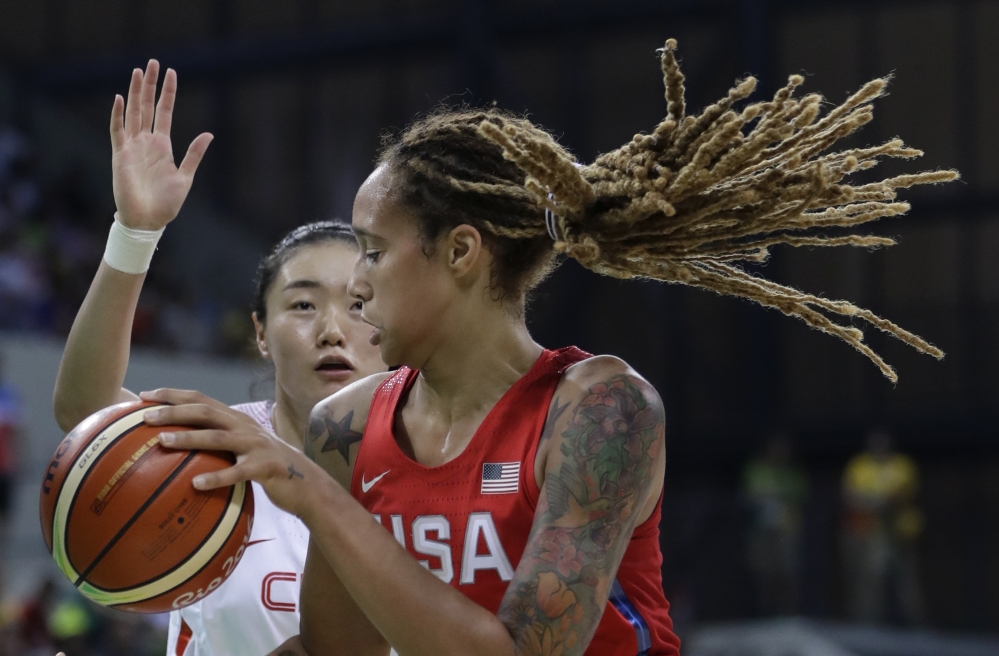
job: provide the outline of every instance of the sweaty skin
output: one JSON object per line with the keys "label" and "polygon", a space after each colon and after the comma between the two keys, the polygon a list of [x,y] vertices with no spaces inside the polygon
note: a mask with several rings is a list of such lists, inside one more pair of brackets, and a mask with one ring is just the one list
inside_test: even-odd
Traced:
{"label": "sweaty skin", "polygon": [[[569,367],[555,391],[534,472],[542,492],[525,552],[496,616],[485,610],[423,568],[349,493],[351,473],[373,393],[385,375],[355,382],[313,410],[305,448],[312,461],[230,414],[224,406],[195,393],[161,390],[143,397],[178,404],[159,411],[151,423],[194,423],[206,429],[163,436],[163,444],[179,448],[222,448],[238,454],[235,467],[201,477],[194,484],[207,490],[251,478],[260,482],[275,503],[302,518],[313,533],[302,586],[302,635],[280,647],[300,654],[387,654],[390,644],[403,654],[582,654],[597,627],[621,558],[635,526],[652,514],[661,491],[665,460],[663,407],[654,389],[620,359],[600,355]],[[390,172],[379,168],[364,185],[355,202],[354,224],[362,249],[349,290],[364,304],[363,317],[376,328],[372,337],[386,362],[420,368],[420,374],[396,417],[396,432],[403,452],[430,468],[459,456],[494,403],[534,364],[542,349],[528,335],[521,306],[511,306],[489,294],[490,257],[474,227],[463,225],[450,230],[426,256],[412,219],[393,205]],[[289,465],[305,477],[289,476]]]}

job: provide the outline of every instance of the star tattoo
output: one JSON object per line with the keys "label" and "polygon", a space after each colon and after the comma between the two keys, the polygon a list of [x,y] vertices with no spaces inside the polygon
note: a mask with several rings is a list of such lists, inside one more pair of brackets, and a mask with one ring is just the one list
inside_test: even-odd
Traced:
{"label": "star tattoo", "polygon": [[[350,429],[353,413],[352,409],[339,423],[329,417],[322,417],[327,437],[320,451],[325,452],[336,450],[349,464],[349,447],[362,439],[362,433],[357,432]],[[313,433],[317,438],[321,436],[321,431],[319,434]]]}

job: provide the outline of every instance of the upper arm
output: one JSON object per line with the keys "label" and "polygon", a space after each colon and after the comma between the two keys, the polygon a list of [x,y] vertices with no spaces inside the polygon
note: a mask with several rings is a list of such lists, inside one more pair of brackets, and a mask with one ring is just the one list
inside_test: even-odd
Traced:
{"label": "upper arm", "polygon": [[661,400],[653,387],[616,358],[595,358],[566,376],[558,391],[560,398],[571,403],[555,424],[545,467],[545,477],[527,546],[498,614],[513,636],[519,654],[542,654],[560,648],[563,655],[583,654],[601,618],[618,567],[632,533],[648,505],[657,501],[664,467],[664,413]]}
{"label": "upper arm", "polygon": [[390,374],[376,374],[356,382],[317,404],[311,413],[309,427],[303,446],[304,453],[321,467],[342,486],[349,491],[352,472],[366,423],[372,397],[376,389]]}

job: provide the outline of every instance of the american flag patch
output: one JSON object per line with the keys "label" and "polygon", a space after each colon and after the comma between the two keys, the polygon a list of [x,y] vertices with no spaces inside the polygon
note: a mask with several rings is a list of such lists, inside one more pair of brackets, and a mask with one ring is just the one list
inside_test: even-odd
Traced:
{"label": "american flag patch", "polygon": [[511,462],[507,463],[484,463],[480,493],[487,494],[516,493],[519,488],[519,480],[520,462]]}

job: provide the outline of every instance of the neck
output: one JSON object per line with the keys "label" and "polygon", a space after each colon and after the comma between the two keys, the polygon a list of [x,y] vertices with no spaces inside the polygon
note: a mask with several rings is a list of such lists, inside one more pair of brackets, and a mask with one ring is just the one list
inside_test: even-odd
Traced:
{"label": "neck", "polygon": [[309,417],[309,410],[302,412],[283,391],[280,386],[275,386],[275,404],[272,410],[272,421],[275,433],[283,441],[291,446],[301,450],[304,444],[304,433]]}
{"label": "neck", "polygon": [[447,341],[446,348],[438,349],[427,358],[420,368],[420,378],[417,392],[420,403],[426,403],[432,409],[454,420],[470,414],[477,414],[483,405],[492,406],[498,398],[529,370],[541,354],[543,348],[531,338],[522,316],[514,316],[500,308],[483,316],[479,316],[453,333]]}

